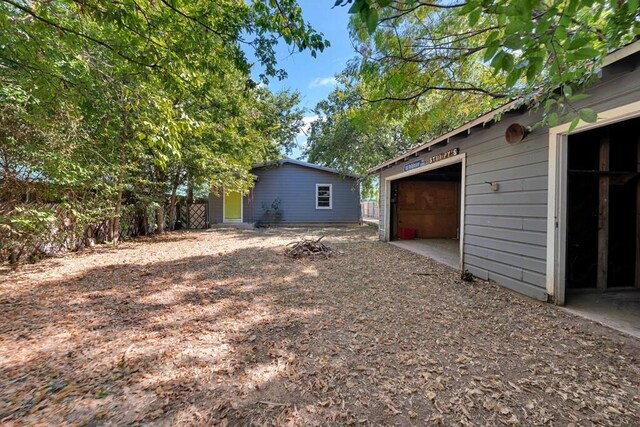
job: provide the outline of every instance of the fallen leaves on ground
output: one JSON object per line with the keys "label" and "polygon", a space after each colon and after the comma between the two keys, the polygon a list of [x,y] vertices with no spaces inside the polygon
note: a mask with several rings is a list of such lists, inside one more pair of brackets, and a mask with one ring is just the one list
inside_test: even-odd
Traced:
{"label": "fallen leaves on ground", "polygon": [[[117,248],[100,248],[23,267],[0,278],[0,423],[4,425],[61,424],[262,425],[587,425],[640,425],[640,345],[633,339],[486,282],[462,282],[457,272],[430,260],[376,240],[375,231],[368,227],[315,229],[219,230],[173,234],[126,243]],[[305,233],[308,238],[323,236],[338,255],[329,259],[289,259],[283,256],[285,244]]]}

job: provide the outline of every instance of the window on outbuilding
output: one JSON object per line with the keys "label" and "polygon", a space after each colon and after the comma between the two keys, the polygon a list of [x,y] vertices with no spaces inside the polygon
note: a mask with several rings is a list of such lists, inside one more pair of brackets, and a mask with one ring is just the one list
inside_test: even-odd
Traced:
{"label": "window on outbuilding", "polygon": [[316,209],[332,209],[332,184],[316,184]]}

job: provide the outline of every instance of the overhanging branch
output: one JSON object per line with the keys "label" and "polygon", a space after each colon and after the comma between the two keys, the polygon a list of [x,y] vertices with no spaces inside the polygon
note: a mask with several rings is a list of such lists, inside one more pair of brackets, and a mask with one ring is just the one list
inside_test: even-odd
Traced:
{"label": "overhanging branch", "polygon": [[369,99],[365,97],[361,97],[362,100],[369,103],[377,103],[387,101],[410,102],[415,101],[430,91],[461,92],[465,92],[478,95],[485,95],[497,99],[509,98],[508,94],[498,92],[494,92],[489,90],[473,86],[463,86],[459,87],[451,86],[424,86],[417,92],[413,94],[405,96],[387,96],[373,99]]}

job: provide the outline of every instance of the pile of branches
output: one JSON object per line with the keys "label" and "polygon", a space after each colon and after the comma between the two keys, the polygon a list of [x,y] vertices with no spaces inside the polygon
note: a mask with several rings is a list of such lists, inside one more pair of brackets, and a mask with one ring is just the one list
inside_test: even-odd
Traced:
{"label": "pile of branches", "polygon": [[331,248],[320,242],[325,236],[322,236],[316,240],[302,239],[296,242],[292,242],[288,244],[285,250],[285,256],[296,259],[298,258],[307,257],[315,258],[317,255],[325,258],[329,258],[333,252]]}

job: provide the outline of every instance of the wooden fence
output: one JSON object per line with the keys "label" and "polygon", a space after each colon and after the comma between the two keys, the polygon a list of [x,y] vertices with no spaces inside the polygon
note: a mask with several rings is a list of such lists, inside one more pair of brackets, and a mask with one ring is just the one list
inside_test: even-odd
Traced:
{"label": "wooden fence", "polygon": [[[43,210],[50,210],[54,219],[44,226],[44,231],[24,238],[0,232],[0,262],[12,262],[33,260],[66,252],[73,251],[98,244],[108,242],[112,219],[106,219],[90,224],[85,227],[79,227],[73,216],[70,212],[59,205],[49,203],[38,207]],[[157,230],[155,211],[147,209],[142,211],[134,209],[132,205],[124,204],[119,223],[119,239],[124,241],[128,238],[150,234]],[[176,207],[178,229],[204,229],[209,227],[209,221],[208,204],[201,201],[193,203],[188,203],[184,200],[180,200]],[[165,209],[165,221],[168,221],[168,205]]]}
{"label": "wooden fence", "polygon": [[209,214],[208,203],[200,202],[188,204],[187,202],[178,204],[177,208],[176,229],[205,229],[209,227]]}
{"label": "wooden fence", "polygon": [[379,204],[375,201],[361,201],[361,208],[362,218],[366,220],[367,219],[372,219],[379,220],[380,213]]}

